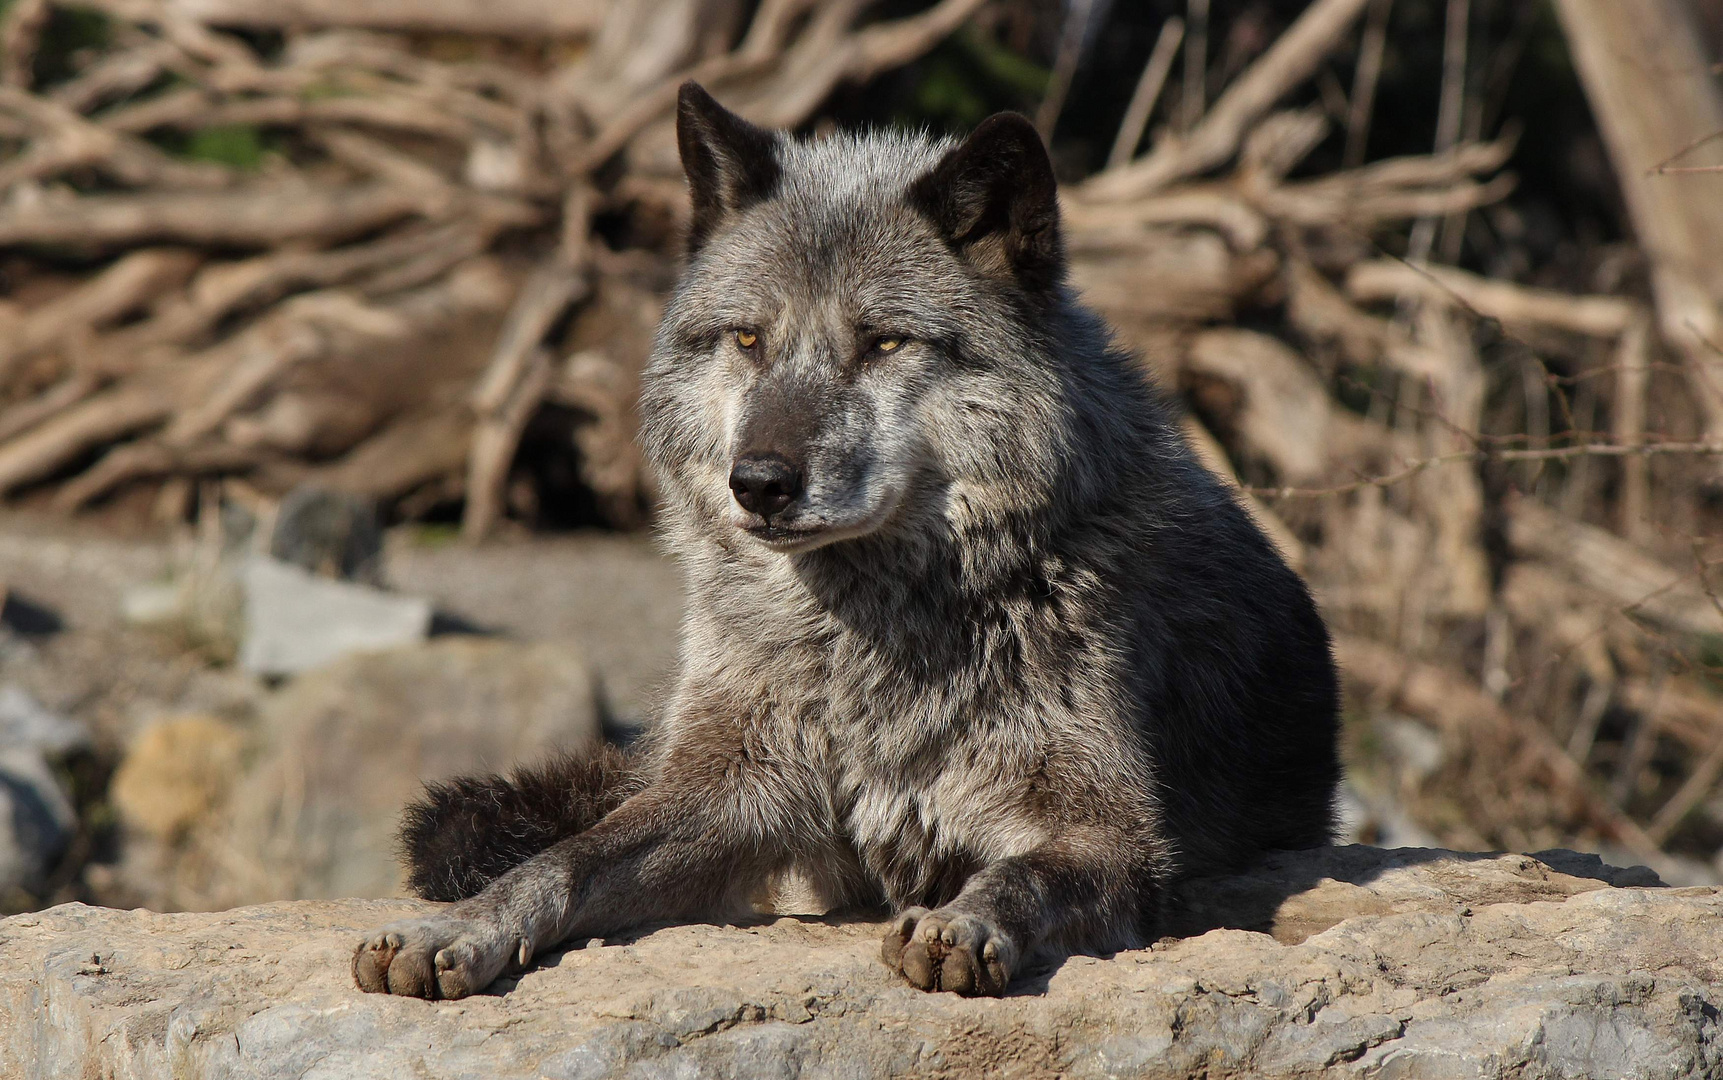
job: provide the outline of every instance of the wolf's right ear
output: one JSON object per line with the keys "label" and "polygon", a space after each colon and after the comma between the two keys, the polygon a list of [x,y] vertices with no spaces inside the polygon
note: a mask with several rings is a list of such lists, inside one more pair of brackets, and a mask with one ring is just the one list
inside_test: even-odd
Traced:
{"label": "wolf's right ear", "polygon": [[1028,119],[1016,113],[998,113],[984,121],[964,142],[951,151],[931,172],[910,184],[909,202],[932,220],[951,246],[986,276],[1015,284],[1033,299],[1043,299],[1055,291],[1065,276],[1065,254],[1059,227],[1057,185],[1050,159],[1037,131]]}
{"label": "wolf's right ear", "polygon": [[690,80],[680,86],[677,116],[677,133],[681,159],[690,185],[692,215],[689,237],[689,253],[696,252],[723,219],[773,194],[781,173],[777,157],[778,135],[752,124],[724,108],[700,85]]}

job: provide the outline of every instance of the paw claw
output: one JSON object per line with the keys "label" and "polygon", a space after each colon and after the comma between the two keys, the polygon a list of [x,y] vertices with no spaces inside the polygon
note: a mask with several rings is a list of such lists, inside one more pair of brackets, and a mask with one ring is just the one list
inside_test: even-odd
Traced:
{"label": "paw claw", "polygon": [[365,992],[417,997],[430,1000],[463,998],[483,988],[498,976],[515,952],[516,935],[500,935],[480,921],[444,915],[402,921],[361,941],[354,954],[353,973],[356,985]]}
{"label": "paw claw", "polygon": [[882,959],[912,985],[927,991],[944,990],[966,995],[1001,995],[1009,982],[1019,946],[985,918],[947,909],[931,912],[917,908],[906,910],[895,920],[882,945]]}

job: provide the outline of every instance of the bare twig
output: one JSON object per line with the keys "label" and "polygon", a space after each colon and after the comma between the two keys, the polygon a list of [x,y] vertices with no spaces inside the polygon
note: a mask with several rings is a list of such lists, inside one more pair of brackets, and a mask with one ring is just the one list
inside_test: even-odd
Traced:
{"label": "bare twig", "polygon": [[1691,167],[1683,169],[1674,167],[1673,163],[1693,151],[1718,139],[1723,139],[1723,130],[1719,130],[1701,136],[1691,141],[1680,149],[1646,171],[1646,175],[1659,175],[1677,171],[1715,171],[1723,166],[1713,166]]}
{"label": "bare twig", "polygon": [[1373,0],[1366,19],[1350,100],[1343,163],[1346,168],[1356,168],[1364,162],[1378,82],[1386,46],[1388,22],[1393,0]]}
{"label": "bare twig", "polygon": [[1070,0],[1058,48],[1046,91],[1036,112],[1035,125],[1044,140],[1050,142],[1086,44],[1095,0]]}
{"label": "bare twig", "polygon": [[[1650,333],[1650,319],[1648,314],[1638,317],[1623,331],[1617,343],[1614,424],[1613,438],[1617,444],[1626,447],[1640,445],[1645,434],[1646,400],[1649,378],[1647,359]],[[1649,500],[1649,459],[1643,455],[1629,455],[1622,458],[1622,487],[1619,508],[1620,531],[1630,539],[1642,539],[1650,523],[1647,519]]]}
{"label": "bare twig", "polygon": [[[1438,154],[1446,153],[1454,147],[1460,135],[1465,87],[1470,0],[1447,0],[1444,46],[1443,74],[1433,150]],[[1411,264],[1422,265],[1427,262],[1435,235],[1436,216],[1421,217],[1414,226],[1409,242],[1407,259]]]}
{"label": "bare twig", "polygon": [[46,25],[51,9],[48,0],[14,0],[0,21],[0,83],[8,87],[28,89],[33,81],[35,56],[41,33]]}
{"label": "bare twig", "polygon": [[1210,0],[1187,0],[1187,12],[1190,30],[1186,40],[1183,79],[1183,90],[1180,103],[1181,132],[1188,135],[1200,122],[1206,107],[1206,87]]}
{"label": "bare twig", "polygon": [[1116,169],[1130,162],[1141,142],[1148,122],[1160,97],[1184,33],[1184,22],[1174,16],[1165,21],[1128,105],[1106,164],[1107,169]]}

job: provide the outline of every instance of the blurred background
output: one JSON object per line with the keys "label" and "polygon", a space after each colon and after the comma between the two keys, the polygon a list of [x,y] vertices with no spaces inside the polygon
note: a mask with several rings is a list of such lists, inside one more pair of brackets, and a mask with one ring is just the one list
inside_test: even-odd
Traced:
{"label": "blurred background", "polygon": [[654,490],[634,444],[637,377],[679,262],[687,206],[670,124],[676,85],[693,76],[749,118],[815,138],[845,126],[893,124],[960,133],[995,109],[1023,110],[1048,138],[1061,177],[1073,283],[1185,407],[1189,437],[1316,589],[1347,675],[1345,832],[1368,844],[1597,851],[1684,884],[1723,881],[1723,81],[1720,0],[474,0],[0,0],[0,906],[11,912],[71,900],[172,909],[397,891],[394,821],[419,782],[638,731],[674,661],[681,584],[652,541]]}

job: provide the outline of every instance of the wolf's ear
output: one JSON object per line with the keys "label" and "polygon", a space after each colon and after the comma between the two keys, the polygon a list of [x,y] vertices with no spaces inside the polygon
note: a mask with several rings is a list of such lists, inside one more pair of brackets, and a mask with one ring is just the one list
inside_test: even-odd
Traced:
{"label": "wolf's ear", "polygon": [[690,184],[692,216],[689,238],[689,252],[697,251],[721,220],[769,196],[776,187],[781,173],[777,157],[778,135],[751,124],[723,107],[700,85],[690,80],[680,86],[677,117],[677,133],[681,159]]}
{"label": "wolf's ear", "polygon": [[1045,297],[1056,289],[1064,277],[1065,259],[1059,224],[1056,181],[1050,160],[1037,132],[1028,119],[1016,113],[998,113],[984,121],[963,143],[951,151],[931,172],[915,181],[909,188],[910,203],[932,220],[948,241],[985,275],[1017,284],[1033,298]]}

